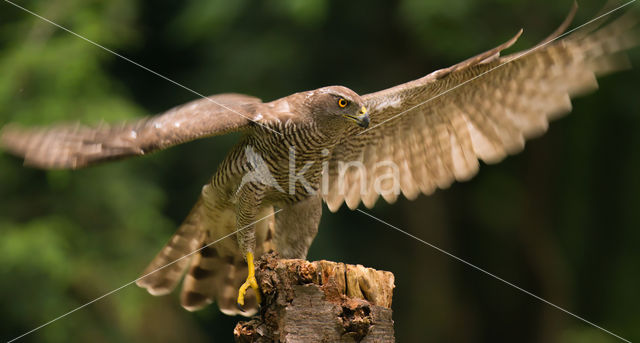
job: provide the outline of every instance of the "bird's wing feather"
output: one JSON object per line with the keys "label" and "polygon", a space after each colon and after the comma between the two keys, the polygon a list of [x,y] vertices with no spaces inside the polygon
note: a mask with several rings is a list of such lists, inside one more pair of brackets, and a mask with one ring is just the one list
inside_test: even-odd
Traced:
{"label": "bird's wing feather", "polygon": [[[366,106],[370,111],[371,125],[368,131],[355,128],[348,133],[333,151],[330,159],[324,198],[331,210],[337,210],[344,201],[352,210],[362,201],[368,207],[372,207],[381,194],[388,202],[394,202],[401,191],[410,200],[420,193],[429,194],[440,188],[447,188],[454,180],[467,180],[477,172],[480,160],[489,163],[495,163],[523,148],[525,140],[545,132],[550,120],[571,110],[570,98],[598,88],[595,77],[629,66],[624,51],[638,44],[639,40],[635,29],[636,18],[629,12],[610,23],[599,28],[586,27],[561,39],[550,41],[561,34],[559,30],[533,49],[503,57],[499,56],[500,52],[514,43],[519,34],[504,44],[449,68],[438,70],[420,79],[362,96]],[[561,29],[568,25],[566,20]]]}
{"label": "bird's wing feather", "polygon": [[241,130],[250,124],[256,106],[262,103],[259,98],[238,94],[221,94],[193,101],[174,108],[162,114],[141,119],[133,122],[110,125],[105,124],[95,127],[89,127],[77,124],[65,125],[37,128],[27,128],[14,124],[6,125],[0,133],[0,146],[11,153],[24,158],[27,165],[43,168],[79,168],[103,161],[145,154],[196,139]]}

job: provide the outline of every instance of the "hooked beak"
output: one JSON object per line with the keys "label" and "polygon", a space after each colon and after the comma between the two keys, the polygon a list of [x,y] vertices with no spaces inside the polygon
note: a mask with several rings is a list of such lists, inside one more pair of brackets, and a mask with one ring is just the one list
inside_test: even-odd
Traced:
{"label": "hooked beak", "polygon": [[363,105],[358,115],[354,116],[355,115],[345,115],[345,117],[357,123],[360,127],[365,128],[369,126],[370,121],[367,110]]}

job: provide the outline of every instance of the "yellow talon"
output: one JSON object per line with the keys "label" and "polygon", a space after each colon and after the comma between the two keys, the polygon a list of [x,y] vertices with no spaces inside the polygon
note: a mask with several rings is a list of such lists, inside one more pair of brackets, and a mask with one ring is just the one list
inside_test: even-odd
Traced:
{"label": "yellow talon", "polygon": [[248,268],[248,275],[246,280],[240,288],[237,300],[238,305],[244,306],[245,300],[245,295],[248,288],[251,287],[255,291],[257,303],[260,304],[261,300],[260,291],[255,277],[255,273],[254,258],[253,253],[248,252],[246,257]]}

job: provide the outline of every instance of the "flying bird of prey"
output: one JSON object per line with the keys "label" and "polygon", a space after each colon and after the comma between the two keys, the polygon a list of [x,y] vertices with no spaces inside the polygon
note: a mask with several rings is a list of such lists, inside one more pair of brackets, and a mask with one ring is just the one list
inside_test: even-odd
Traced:
{"label": "flying bird of prey", "polygon": [[[274,248],[283,258],[304,258],[317,232],[323,199],[334,212],[344,203],[353,210],[362,202],[370,209],[380,196],[392,204],[401,193],[409,199],[447,187],[456,180],[467,180],[477,172],[480,160],[491,164],[523,149],[525,140],[545,132],[549,120],[571,111],[570,98],[596,89],[596,77],[628,67],[625,51],[638,43],[633,16],[624,15],[606,24],[594,24],[560,38],[573,17],[573,12],[556,32],[535,47],[522,52],[501,56],[503,50],[513,45],[522,32],[503,44],[448,68],[438,70],[421,78],[374,93],[361,95],[343,86],[333,86],[297,93],[266,103],[255,97],[236,94],[223,94],[193,101],[158,115],[127,123],[94,127],[67,125],[38,128],[27,128],[12,124],[5,126],[0,137],[1,147],[14,154],[23,157],[27,165],[43,168],[81,168],[105,161],[146,154],[192,140],[239,131],[245,133],[202,190],[201,196],[176,233],[152,261],[137,283],[154,295],[167,294],[173,290],[185,274],[180,301],[187,310],[197,310],[216,300],[225,314],[254,314],[261,297],[254,275],[254,257]],[[237,231],[234,239],[216,240]],[[345,164],[359,164],[359,168],[345,168]],[[199,249],[192,257],[181,258]]]}

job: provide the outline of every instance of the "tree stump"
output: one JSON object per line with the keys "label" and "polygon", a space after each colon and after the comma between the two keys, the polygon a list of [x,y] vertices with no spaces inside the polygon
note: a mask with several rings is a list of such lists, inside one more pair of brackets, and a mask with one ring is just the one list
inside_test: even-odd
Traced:
{"label": "tree stump", "polygon": [[234,330],[235,342],[249,343],[278,342],[288,343],[305,342],[395,342],[391,307],[394,284],[394,277],[392,273],[354,265],[325,261],[310,262],[296,259],[278,259],[275,253],[265,254],[258,263],[256,273],[257,279],[263,294],[263,303],[259,315],[248,321],[238,323]]}

